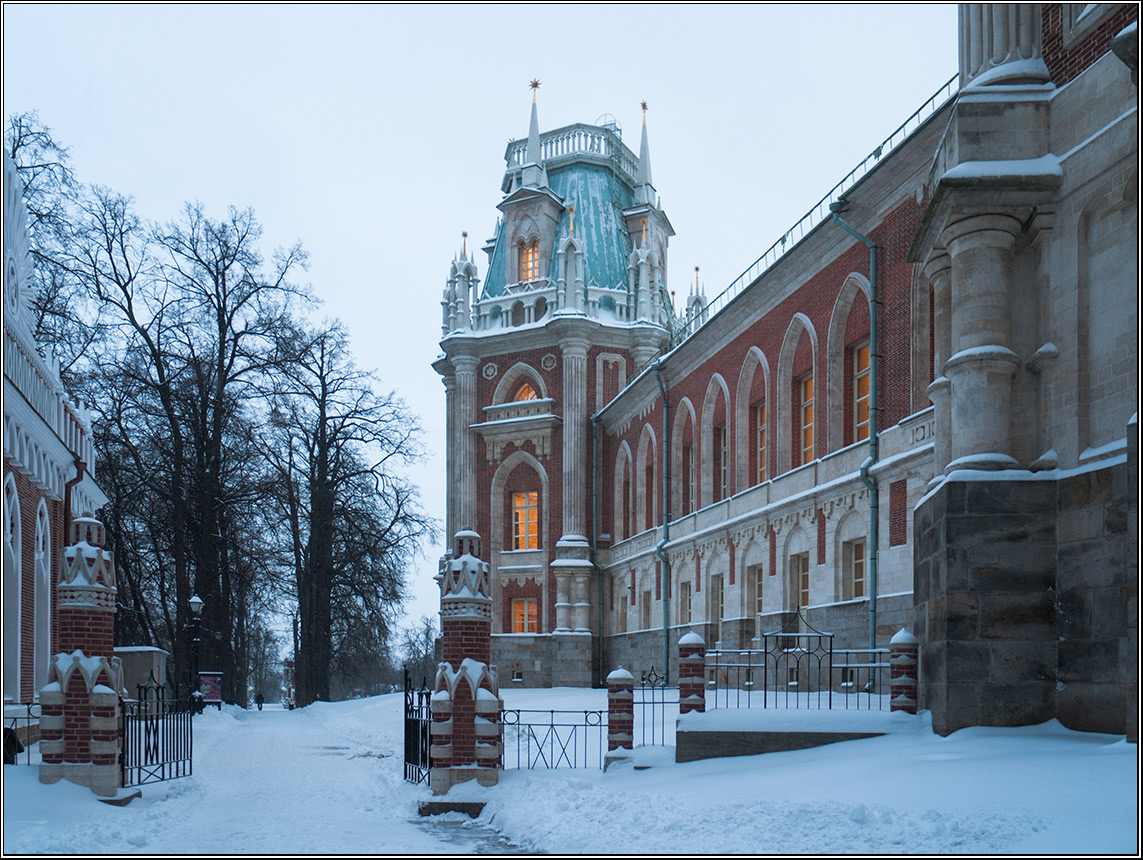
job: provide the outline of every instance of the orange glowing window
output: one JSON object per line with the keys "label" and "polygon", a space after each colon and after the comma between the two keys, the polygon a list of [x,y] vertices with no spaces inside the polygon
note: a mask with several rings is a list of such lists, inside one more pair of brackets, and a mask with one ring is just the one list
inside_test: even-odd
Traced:
{"label": "orange glowing window", "polygon": [[538,395],[534,387],[530,383],[524,382],[517,391],[513,401],[519,402],[539,399]]}
{"label": "orange glowing window", "polygon": [[538,633],[538,601],[534,598],[517,598],[512,601],[513,613],[513,633]]}
{"label": "orange glowing window", "polygon": [[869,438],[870,432],[870,346],[868,342],[854,348],[853,352],[854,360],[854,441],[861,441]]}
{"label": "orange glowing window", "polygon": [[529,282],[537,280],[539,275],[538,240],[534,240],[531,244],[520,244],[519,249],[520,282]]}
{"label": "orange glowing window", "polygon": [[513,550],[538,549],[538,492],[514,492],[512,509],[513,523]]}

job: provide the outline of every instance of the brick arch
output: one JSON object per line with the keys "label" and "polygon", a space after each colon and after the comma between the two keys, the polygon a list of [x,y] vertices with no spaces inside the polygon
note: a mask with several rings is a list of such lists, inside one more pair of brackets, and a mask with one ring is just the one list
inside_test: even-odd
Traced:
{"label": "brick arch", "polygon": [[737,488],[742,489],[753,485],[757,470],[752,468],[755,464],[754,438],[752,432],[752,408],[760,395],[767,402],[767,423],[772,425],[770,405],[770,368],[764,353],[756,346],[750,346],[740,371],[736,393],[735,415],[736,461],[735,475]]}
{"label": "brick arch", "polygon": [[497,405],[510,402],[521,385],[525,382],[531,382],[540,398],[548,398],[547,389],[542,374],[526,362],[521,361],[514,364],[504,373],[493,394],[492,404]]}
{"label": "brick arch", "polygon": [[[868,316],[871,305],[871,291],[868,279],[857,273],[851,273],[846,279],[838,295],[831,315],[827,340],[826,384],[827,420],[827,451],[835,451],[852,442],[852,398],[847,396],[847,382],[853,373],[848,358],[848,348],[861,340],[869,337],[870,328]],[[859,316],[863,299],[865,320],[862,325]]]}
{"label": "brick arch", "polygon": [[[776,406],[777,430],[776,434],[777,456],[777,470],[780,474],[792,468],[794,445],[798,443],[793,437],[794,406],[793,401],[793,386],[795,378],[795,358],[802,335],[808,336],[812,358],[812,372],[816,387],[820,377],[818,363],[818,337],[813,324],[805,314],[799,312],[794,315],[789,325],[779,354],[776,393]],[[819,422],[820,409],[815,408],[815,430]],[[815,448],[817,436],[815,431]]]}
{"label": "brick arch", "polygon": [[[729,417],[729,407],[730,399],[728,386],[721,374],[715,373],[708,384],[702,410],[700,429],[701,449],[699,477],[700,491],[700,506],[706,506],[714,502],[714,489],[715,473],[713,432],[718,417],[722,417],[727,427],[728,457],[733,455],[733,443],[730,436]],[[727,487],[727,496],[733,492],[733,487]],[[732,464],[729,469],[730,475],[735,472]]]}

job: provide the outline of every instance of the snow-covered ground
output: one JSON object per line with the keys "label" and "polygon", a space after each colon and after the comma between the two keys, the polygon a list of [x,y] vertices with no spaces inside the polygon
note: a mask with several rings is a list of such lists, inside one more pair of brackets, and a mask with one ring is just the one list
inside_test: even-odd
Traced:
{"label": "snow-covered ground", "polygon": [[[1121,737],[1072,732],[1055,723],[1017,729],[966,729],[943,739],[931,733],[925,716],[869,715],[851,719],[879,722],[891,732],[883,737],[835,744],[811,750],[675,764],[669,751],[639,750],[645,770],[626,764],[602,770],[506,770],[497,787],[457,786],[447,799],[485,801],[485,813],[474,828],[453,815],[438,823],[417,818],[417,804],[432,797],[427,788],[403,782],[402,696],[392,695],[285,711],[210,710],[196,718],[194,776],[141,788],[144,795],[123,808],[101,804],[87,789],[65,783],[40,785],[35,767],[4,766],[4,848],[6,853],[322,853],[453,853],[496,848],[485,840],[490,826],[527,851],[566,853],[1138,853],[1138,748]],[[606,707],[602,691],[505,690],[507,707],[577,709]],[[815,721],[846,719],[845,714],[755,712],[714,716],[733,728],[757,719],[813,728]]]}

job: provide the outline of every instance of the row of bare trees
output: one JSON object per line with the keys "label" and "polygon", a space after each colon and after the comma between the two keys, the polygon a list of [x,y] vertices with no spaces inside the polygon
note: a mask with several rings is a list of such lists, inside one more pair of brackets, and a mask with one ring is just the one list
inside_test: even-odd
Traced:
{"label": "row of bare trees", "polygon": [[76,182],[63,150],[32,113],[11,117],[4,141],[25,182],[36,258],[38,340],[55,352],[66,388],[95,411],[98,480],[112,501],[104,511],[119,569],[118,641],[122,644],[154,644],[172,651],[177,678],[189,678],[192,646],[189,601],[195,593],[206,603],[200,628],[199,667],[224,672],[223,698],[245,704],[249,676],[261,670],[276,618],[295,618],[296,698],[299,705],[356,690],[365,664],[388,664],[389,640],[412,562],[431,525],[401,467],[420,455],[418,424],[397,396],[381,391],[376,377],[356,367],[341,323],[311,323],[313,296],[299,281],[308,262],[300,243],[263,254],[261,228],[253,212],[231,209],[219,219],[190,203],[177,219],[162,224],[144,220],[124,194]]}

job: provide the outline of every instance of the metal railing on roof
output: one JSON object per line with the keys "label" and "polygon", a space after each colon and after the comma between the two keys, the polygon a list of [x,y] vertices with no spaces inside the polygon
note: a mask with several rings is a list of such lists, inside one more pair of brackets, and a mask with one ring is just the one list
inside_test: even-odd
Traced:
{"label": "metal railing on roof", "polygon": [[839,182],[725,289],[711,300],[701,312],[706,320],[692,320],[689,314],[682,317],[680,325],[672,332],[671,348],[677,346],[694,334],[788,251],[799,242],[823,220],[830,217],[830,204],[838,200],[880,163],[881,159],[902,143],[950,100],[958,89],[956,85],[958,75],[954,75],[881,144],[877,147],[843,179]]}

